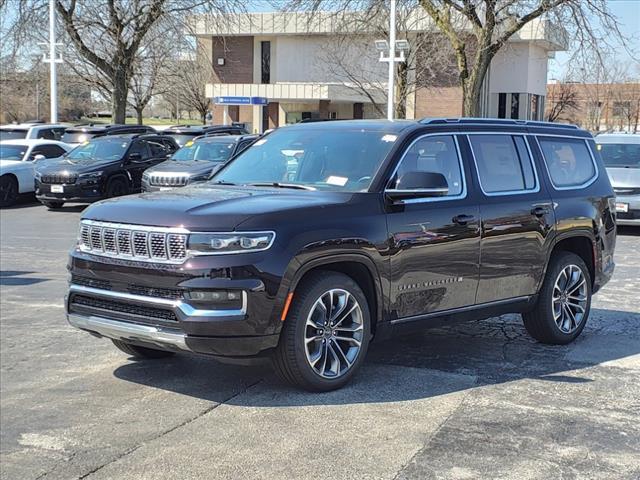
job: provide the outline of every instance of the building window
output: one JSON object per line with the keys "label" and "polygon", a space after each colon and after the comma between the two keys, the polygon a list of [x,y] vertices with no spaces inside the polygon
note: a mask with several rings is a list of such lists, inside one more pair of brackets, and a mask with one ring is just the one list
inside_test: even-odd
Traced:
{"label": "building window", "polygon": [[519,117],[519,94],[517,93],[512,93],[511,96],[511,119],[518,119]]}
{"label": "building window", "polygon": [[336,120],[338,118],[337,113],[338,112],[329,112],[329,119],[334,120]]}
{"label": "building window", "polygon": [[506,93],[499,93],[498,96],[498,118],[506,118]]}
{"label": "building window", "polygon": [[270,62],[271,58],[270,49],[270,41],[261,41],[261,84],[270,84]]}

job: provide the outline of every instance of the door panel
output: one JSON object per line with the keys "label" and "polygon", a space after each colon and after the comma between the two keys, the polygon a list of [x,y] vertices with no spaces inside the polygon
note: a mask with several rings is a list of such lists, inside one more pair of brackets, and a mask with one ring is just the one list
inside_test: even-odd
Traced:
{"label": "door panel", "polygon": [[403,175],[413,172],[430,172],[442,174],[446,178],[449,192],[446,196],[408,200],[402,204],[388,207],[387,220],[392,249],[390,259],[391,285],[390,303],[391,319],[410,317],[474,304],[479,276],[480,223],[479,208],[467,193],[467,181],[468,171],[463,166],[457,142],[452,135],[426,135],[415,140],[408,148],[390,182],[391,187],[400,184]]}
{"label": "door panel", "polygon": [[480,214],[482,218],[482,228],[480,277],[476,303],[482,303],[535,294],[541,282],[547,257],[548,245],[555,221],[553,205],[533,160],[524,135],[477,134],[468,136],[473,152],[477,178],[482,191],[480,202]]}

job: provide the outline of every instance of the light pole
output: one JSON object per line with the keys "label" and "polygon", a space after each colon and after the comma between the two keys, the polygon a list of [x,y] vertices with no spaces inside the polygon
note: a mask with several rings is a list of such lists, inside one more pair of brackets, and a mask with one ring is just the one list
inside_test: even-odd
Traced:
{"label": "light pole", "polygon": [[[396,40],[396,0],[390,0],[389,40],[375,40],[376,49],[380,52],[379,62],[388,62],[388,91],[387,114],[387,120],[394,120],[395,94],[395,62],[405,62],[405,51],[409,49],[409,44],[407,40]],[[400,55],[396,57],[396,51],[400,51]],[[385,52],[389,55],[385,57]]]}
{"label": "light pole", "polygon": [[49,40],[48,44],[49,50],[49,56],[43,55],[43,63],[50,63],[50,123],[57,123],[58,119],[57,104],[57,63],[62,63],[62,58],[56,55],[56,46],[61,44],[55,41],[55,0],[49,0]]}

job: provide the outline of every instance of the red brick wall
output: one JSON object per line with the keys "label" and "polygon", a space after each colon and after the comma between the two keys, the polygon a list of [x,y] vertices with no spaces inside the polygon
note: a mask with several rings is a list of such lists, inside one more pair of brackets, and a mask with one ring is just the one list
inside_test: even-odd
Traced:
{"label": "red brick wall", "polygon": [[441,88],[419,88],[416,92],[415,118],[418,119],[425,117],[458,117],[462,116],[462,90],[458,87],[445,87]]}
{"label": "red brick wall", "polygon": [[[212,59],[214,74],[213,83],[253,83],[253,52],[254,40],[252,36],[238,36],[240,37],[213,38],[212,45]],[[224,65],[218,65],[218,58],[225,58]]]}

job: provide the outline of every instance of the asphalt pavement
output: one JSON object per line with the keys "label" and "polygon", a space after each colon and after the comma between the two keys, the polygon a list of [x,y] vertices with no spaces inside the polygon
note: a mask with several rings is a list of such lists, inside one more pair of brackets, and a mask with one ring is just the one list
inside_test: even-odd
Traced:
{"label": "asphalt pavement", "polygon": [[581,337],[570,346],[546,346],[534,342],[525,331],[517,314],[430,331],[373,345],[363,369],[352,384],[339,391],[323,394],[302,393],[278,381],[268,367],[225,366],[205,357],[181,354],[167,360],[132,361],[108,342],[71,328],[64,317],[63,298],[67,286],[66,257],[75,240],[81,206],[51,212],[38,204],[27,202],[0,214],[0,478],[8,480],[49,479],[527,479],[640,479],[640,231],[626,229],[619,232],[614,279],[594,298],[591,317]]}

